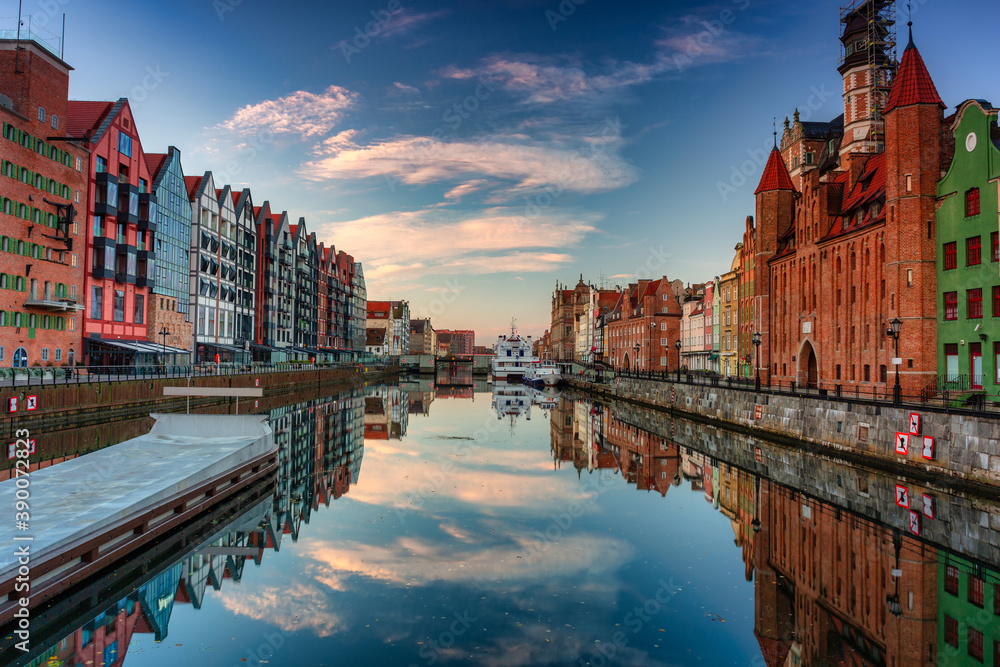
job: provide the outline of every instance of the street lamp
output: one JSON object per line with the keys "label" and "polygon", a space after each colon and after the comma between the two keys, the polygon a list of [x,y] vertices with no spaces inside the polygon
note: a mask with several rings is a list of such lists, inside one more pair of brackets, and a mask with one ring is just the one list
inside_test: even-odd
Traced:
{"label": "street lamp", "polygon": [[895,555],[895,567],[891,573],[894,580],[894,594],[886,596],[886,603],[891,614],[898,617],[902,615],[902,608],[899,597],[899,582],[902,572],[899,566],[899,562],[901,547],[901,536],[900,531],[893,529],[893,543]]}
{"label": "street lamp", "polygon": [[163,358],[162,362],[165,362],[166,351],[165,348],[165,339],[167,335],[170,335],[170,333],[165,326],[161,326],[159,333],[162,338],[162,348]]}
{"label": "street lamp", "polygon": [[634,370],[638,373],[639,363],[639,358],[640,344],[636,343],[634,346],[634,352],[635,352],[633,360],[634,362]]}
{"label": "street lamp", "polygon": [[756,369],[755,390],[759,392],[761,387],[760,376],[760,360],[759,353],[762,340],[762,335],[759,331],[752,334],[752,342],[756,349]]}
{"label": "street lamp", "polygon": [[681,363],[680,352],[682,345],[681,341],[679,338],[674,345],[677,350],[678,354],[677,377],[677,382],[680,383]]}
{"label": "street lamp", "polygon": [[901,361],[898,350],[900,330],[902,322],[898,318],[894,318],[889,323],[886,334],[894,340],[894,344],[895,354],[893,360],[893,364],[895,367],[895,381],[893,397],[893,402],[898,405],[901,401],[901,388],[899,380],[899,368]]}

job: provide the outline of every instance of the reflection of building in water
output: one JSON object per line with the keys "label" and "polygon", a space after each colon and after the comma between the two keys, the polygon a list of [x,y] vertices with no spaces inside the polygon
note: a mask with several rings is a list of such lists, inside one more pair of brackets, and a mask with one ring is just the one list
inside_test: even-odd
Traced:
{"label": "reflection of building in water", "polygon": [[421,376],[407,378],[403,384],[408,398],[408,403],[407,410],[409,415],[420,415],[425,416],[429,415],[430,404],[434,401],[434,393],[435,383],[432,378]]}
{"label": "reflection of building in water", "polygon": [[[760,493],[761,531],[756,540],[755,569],[756,634],[768,665],[918,665],[935,663],[938,650],[937,604],[938,553],[937,548],[791,490],[762,480]],[[890,612],[889,600],[898,593],[900,616]],[[902,572],[898,580],[892,576],[896,568]]]}
{"label": "reflection of building in water", "polygon": [[624,478],[631,484],[635,484],[638,490],[655,491],[664,497],[671,485],[679,485],[681,481],[680,469],[681,458],[676,444],[663,437],[651,434],[608,415],[604,441],[605,447],[617,459]]}
{"label": "reflection of building in water", "polygon": [[681,471],[684,478],[690,482],[692,490],[699,490],[703,489],[704,483],[703,477],[706,457],[701,453],[686,447],[681,447]]}
{"label": "reflection of building in water", "polygon": [[295,542],[301,524],[308,523],[312,511],[343,495],[358,478],[363,452],[365,399],[355,391],[338,396],[286,406],[271,412],[271,423],[279,449],[279,475],[274,496],[265,500],[221,530],[221,536],[164,570],[117,602],[108,603],[105,610],[37,657],[31,664],[42,665],[52,658],[61,664],[94,667],[116,667],[122,664],[134,633],[151,633],[158,642],[165,639],[174,606],[188,604],[200,610],[210,588],[219,591],[226,580],[241,581],[247,559],[261,565],[266,550],[278,550],[286,534]]}
{"label": "reflection of building in water", "polygon": [[405,435],[408,423],[409,403],[407,392],[399,386],[380,386],[366,389],[366,394],[364,400],[364,438],[376,440],[400,439]]}

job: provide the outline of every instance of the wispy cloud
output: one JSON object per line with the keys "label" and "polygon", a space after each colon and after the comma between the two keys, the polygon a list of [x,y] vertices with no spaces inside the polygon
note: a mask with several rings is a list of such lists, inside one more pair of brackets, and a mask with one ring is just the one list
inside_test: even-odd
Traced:
{"label": "wispy cloud", "polygon": [[300,171],[305,178],[315,181],[384,176],[412,185],[424,185],[441,181],[462,180],[477,176],[486,176],[512,183],[513,194],[558,182],[563,189],[584,193],[608,191],[629,185],[637,179],[637,171],[618,155],[623,139],[614,136],[599,150],[576,150],[566,146],[520,143],[496,136],[468,141],[442,141],[427,137],[404,136],[362,145],[354,143],[355,134],[342,133],[325,141],[316,158],[303,165]]}
{"label": "wispy cloud", "polygon": [[350,247],[356,256],[365,257],[365,279],[408,280],[415,274],[433,274],[515,272],[519,273],[551,270],[570,262],[573,257],[564,251],[577,245],[586,235],[595,231],[599,217],[594,215],[575,216],[563,211],[553,211],[551,215],[530,219],[511,208],[494,208],[485,210],[462,213],[438,209],[386,213],[338,223],[328,223],[319,228],[317,234],[320,240],[336,239],[338,246]]}
{"label": "wispy cloud", "polygon": [[314,138],[327,134],[337,126],[347,112],[357,104],[359,98],[358,94],[332,84],[323,92],[318,94],[307,91],[297,91],[287,96],[246,106],[236,112],[232,118],[220,124],[220,128],[245,136],[254,135],[263,130],[276,134],[297,135],[304,139]]}

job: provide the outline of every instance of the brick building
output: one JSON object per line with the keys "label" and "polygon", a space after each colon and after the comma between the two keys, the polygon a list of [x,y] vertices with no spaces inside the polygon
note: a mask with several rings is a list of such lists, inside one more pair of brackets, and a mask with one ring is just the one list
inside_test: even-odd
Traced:
{"label": "brick building", "polygon": [[475,332],[472,330],[451,330],[443,329],[438,331],[438,334],[444,333],[450,335],[450,345],[449,349],[451,354],[469,355],[473,353],[475,345]]}
{"label": "brick building", "polygon": [[[0,118],[4,132],[0,142],[0,265],[0,364],[21,368],[37,365],[62,365],[80,360],[83,298],[85,242],[89,155],[80,142],[67,138],[69,67],[30,32],[25,31],[18,51],[13,40],[0,40]],[[79,233],[83,221],[84,237]]]}
{"label": "brick building", "polygon": [[91,101],[69,101],[67,111],[67,134],[80,140],[91,153],[87,224],[84,292],[88,300],[83,335],[83,346],[90,365],[156,364],[160,351],[149,341],[149,329],[146,317],[150,286],[155,283],[155,251],[153,243],[157,197],[151,190],[151,177],[128,101],[122,98],[115,102]]}
{"label": "brick building", "polygon": [[[803,142],[786,132],[769,157],[755,195],[757,200],[752,267],[753,303],[749,313],[754,331],[761,332],[760,369],[761,379],[817,387],[886,391],[894,379],[889,371],[894,349],[886,334],[887,323],[897,316],[902,322],[899,344],[900,378],[904,391],[917,392],[936,380],[936,293],[934,221],[936,189],[943,157],[952,150],[942,130],[942,103],[912,39],[906,48],[883,108],[880,85],[859,84],[859,76],[878,83],[882,70],[869,64],[888,62],[881,42],[858,39],[863,21],[850,13],[844,19],[845,66],[841,67],[845,96],[845,126],[853,129],[845,134],[836,159],[830,151],[817,168],[802,171],[798,187],[789,175],[788,160]],[[879,2],[872,0],[855,9],[859,16],[878,9]],[[850,66],[860,49],[867,50],[866,65]],[[741,351],[753,352],[741,341]],[[856,140],[864,134],[872,141]]]}
{"label": "brick building", "polygon": [[584,282],[581,274],[580,278],[576,286],[570,290],[564,289],[557,283],[552,299],[550,335],[551,359],[558,361],[573,361],[575,353],[577,320],[589,304],[589,286]]}
{"label": "brick building", "polygon": [[739,375],[744,378],[754,377],[755,351],[752,341],[752,335],[756,331],[754,317],[754,264],[756,229],[753,216],[747,216],[742,242],[737,245],[738,253],[738,324],[737,357],[739,365]]}
{"label": "brick building", "polygon": [[432,327],[430,319],[410,319],[410,325],[409,348],[409,354],[434,355],[436,350],[436,332]]}
{"label": "brick building", "polygon": [[738,253],[732,261],[730,271],[720,276],[718,293],[720,306],[719,318],[720,322],[720,373],[725,376],[733,376],[738,374],[738,361],[737,357],[739,326],[739,310]]}
{"label": "brick building", "polygon": [[605,319],[603,333],[608,363],[617,368],[659,371],[676,369],[678,365],[678,353],[673,343],[680,338],[681,307],[676,298],[670,282],[665,277],[657,280],[644,280],[631,284],[621,292],[617,302]]}
{"label": "brick building", "polygon": [[[793,490],[762,479],[760,483],[760,531],[754,539],[755,633],[767,665],[912,665],[933,664],[938,654],[937,607],[938,552],[935,547],[865,519],[801,495]],[[898,616],[890,613],[887,598],[898,593],[903,613]],[[898,580],[892,576],[893,569],[902,572]]]}

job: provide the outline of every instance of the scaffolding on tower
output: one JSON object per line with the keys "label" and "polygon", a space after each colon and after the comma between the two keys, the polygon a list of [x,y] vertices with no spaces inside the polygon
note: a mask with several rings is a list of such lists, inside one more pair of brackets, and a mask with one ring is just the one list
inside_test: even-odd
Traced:
{"label": "scaffolding on tower", "polygon": [[[884,120],[882,111],[888,100],[889,93],[898,65],[896,54],[896,13],[894,0],[853,0],[840,8],[840,22],[846,26],[854,17],[860,17],[865,21],[867,35],[861,47],[867,52],[867,77],[868,99],[871,103],[872,139],[877,147],[875,152],[880,152],[884,147]],[[856,51],[858,43],[844,45],[840,60],[841,64]]]}

